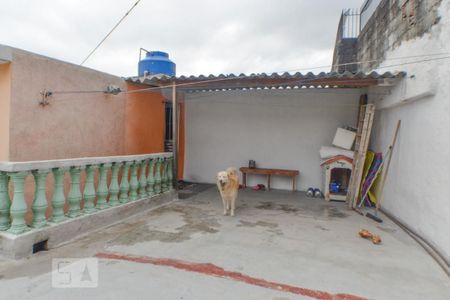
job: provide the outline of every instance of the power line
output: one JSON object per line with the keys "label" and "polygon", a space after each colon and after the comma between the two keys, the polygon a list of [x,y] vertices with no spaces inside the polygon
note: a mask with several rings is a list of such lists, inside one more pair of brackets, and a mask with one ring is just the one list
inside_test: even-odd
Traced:
{"label": "power line", "polygon": [[[361,93],[352,88],[342,88],[338,89],[324,88],[294,88],[290,87],[288,88],[247,88],[246,91],[257,92],[262,92],[266,91],[275,92],[286,92],[298,94],[322,94],[355,95],[360,95]],[[190,95],[195,94],[195,99],[204,98],[210,97],[210,94],[218,91],[225,92],[230,92],[241,91],[241,89],[225,89],[223,90],[208,90],[189,93],[187,94]],[[388,92],[368,92],[367,95],[380,96],[385,96],[391,94]],[[75,93],[79,94],[81,93],[76,91],[72,92],[70,91],[68,92],[53,92],[53,94],[70,94]],[[104,93],[104,91],[90,91],[90,93]],[[146,91],[149,93],[159,92],[157,91]],[[126,94],[126,92],[122,92],[122,94]],[[69,99],[63,99],[66,100],[71,100]],[[270,87],[271,85],[267,85]]]}
{"label": "power line", "polygon": [[449,59],[450,57],[450,56],[443,56],[445,57],[441,57],[426,59],[420,61],[414,62],[416,61],[402,63],[391,65],[377,67],[377,69],[381,69],[390,67],[394,67],[399,66],[412,64],[420,62],[426,62],[440,60],[445,59]]}
{"label": "power line", "polygon": [[[220,78],[207,80],[203,80],[194,82],[182,83],[175,84],[176,87],[195,85],[214,82],[220,82],[230,80],[234,80],[247,77],[247,75],[240,75],[235,77]],[[418,63],[445,59],[449,59],[450,56],[437,57],[426,59],[407,62],[379,67],[379,69],[383,68],[394,67]],[[173,85],[168,86],[163,86],[153,87],[135,90],[121,91],[120,94],[126,94],[146,92],[155,91],[167,88],[173,87]],[[450,52],[442,52],[444,53],[439,53],[424,55],[420,55],[400,57],[389,59],[390,60],[395,60],[411,58],[424,57],[443,55],[450,54]],[[54,91],[53,94],[59,94],[82,93],[102,93],[105,91],[100,91]],[[362,61],[340,64],[332,65],[337,66],[352,64],[358,64],[376,61],[383,61],[381,59],[377,60]],[[297,83],[299,85],[303,85],[306,83],[316,80],[317,79],[313,79],[297,80],[293,79],[293,83]],[[281,72],[273,72],[276,73],[281,73],[297,71],[304,70],[304,67],[299,69],[294,69]],[[355,80],[348,80],[342,79],[336,82],[342,83],[351,82],[355,82]],[[310,67],[309,70],[314,69],[321,68],[323,67]],[[273,86],[280,86],[280,84],[273,84]],[[267,85],[268,88],[271,85]]]}
{"label": "power line", "polygon": [[[230,80],[234,80],[247,77],[247,75],[241,75],[243,76],[230,77],[226,78],[222,78],[207,80],[203,80],[194,82],[182,83],[175,84],[176,87],[188,86],[193,85],[197,85],[205,83],[218,82]],[[446,59],[450,59],[450,55],[445,57],[440,57],[427,59],[416,61],[401,63],[393,65],[388,65],[379,68],[384,68],[393,67],[412,64],[416,63],[427,62],[437,60]],[[165,86],[152,87],[143,89],[127,91],[121,92],[121,93],[125,94],[145,92],[147,91],[158,90],[166,88],[170,88],[175,85],[169,85]],[[316,79],[297,80],[293,79],[293,83],[297,83],[299,85],[303,85],[306,83],[316,80]],[[343,79],[334,82],[342,83],[351,82],[355,82],[355,80],[349,80]],[[272,86],[279,86],[283,84],[275,84]],[[296,71],[295,69],[290,71]],[[198,89],[201,90],[201,88]],[[204,89],[207,90],[207,88]]]}
{"label": "power line", "polygon": [[346,63],[337,64],[333,65],[329,65],[301,68],[293,69],[280,72],[276,72],[276,73],[289,72],[306,70],[310,70],[328,68],[343,66],[351,65],[358,64],[356,65],[367,63],[396,60],[413,58],[426,57],[439,56],[446,55],[450,55],[450,52],[443,52],[439,53],[425,54],[420,55],[406,56],[401,57],[385,58],[376,59],[363,61],[358,61]]}
{"label": "power line", "polygon": [[[297,88],[275,89],[258,89],[254,88],[247,91],[259,92],[263,92],[268,91],[282,94],[280,93],[286,92],[298,94],[317,94],[350,95],[361,95],[361,92],[357,90],[349,88],[334,89],[324,88],[316,88],[312,89],[308,88]],[[195,100],[196,99],[209,98],[214,91],[204,91],[206,92],[195,93]],[[368,92],[367,95],[380,96],[385,96],[391,94],[388,92]],[[236,92],[236,90],[227,90],[224,92]],[[193,95],[194,93],[189,93],[186,95]]]}
{"label": "power line", "polygon": [[90,57],[100,46],[111,34],[121,23],[130,13],[138,4],[141,0],[138,0],[126,13],[115,25],[108,33],[98,44],[87,56],[80,64],[81,65],[83,65]]}

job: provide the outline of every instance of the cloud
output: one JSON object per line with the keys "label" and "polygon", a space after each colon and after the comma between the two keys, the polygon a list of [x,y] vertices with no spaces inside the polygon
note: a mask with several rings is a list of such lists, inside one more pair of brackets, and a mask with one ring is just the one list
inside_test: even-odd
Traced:
{"label": "cloud", "polygon": [[[338,21],[343,8],[357,8],[362,4],[362,0],[333,1],[329,0],[233,0],[223,1],[201,0],[170,0],[164,1],[142,0],[135,9],[87,62],[86,66],[121,76],[136,75],[139,48],[167,51],[177,64],[177,73],[186,75],[283,71],[330,64]],[[0,43],[79,64],[133,4],[136,0],[111,1],[103,0],[43,0],[37,1],[15,0],[3,0],[0,12]]]}

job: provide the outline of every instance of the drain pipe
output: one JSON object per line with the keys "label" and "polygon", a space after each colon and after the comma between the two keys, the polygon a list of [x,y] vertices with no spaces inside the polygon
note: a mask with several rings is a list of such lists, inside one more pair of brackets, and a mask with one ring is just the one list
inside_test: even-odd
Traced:
{"label": "drain pipe", "polygon": [[391,214],[385,211],[384,209],[380,208],[380,211],[385,215],[392,221],[402,229],[422,247],[438,264],[441,267],[448,277],[450,277],[450,263],[444,258],[443,254],[439,252],[436,248],[423,238],[415,231],[400,221]]}

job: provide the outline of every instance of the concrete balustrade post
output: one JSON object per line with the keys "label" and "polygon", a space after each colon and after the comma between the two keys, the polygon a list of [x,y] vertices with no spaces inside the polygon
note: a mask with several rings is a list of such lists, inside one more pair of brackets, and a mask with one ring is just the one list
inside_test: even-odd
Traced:
{"label": "concrete balustrade post", "polygon": [[11,203],[9,195],[8,182],[9,184],[7,173],[5,172],[0,172],[0,231],[3,231],[9,229],[10,225],[10,209]]}
{"label": "concrete balustrade post", "polygon": [[107,183],[108,171],[112,164],[110,163],[104,163],[106,164],[101,164],[99,170],[99,182],[97,192],[97,203],[96,208],[101,210],[107,208],[111,205],[106,201],[108,194],[108,185]]}
{"label": "concrete balustrade post", "polygon": [[140,166],[139,189],[139,198],[146,198],[148,195],[146,190],[147,184],[147,177],[146,173],[147,173],[148,160],[143,160]]}
{"label": "concrete balustrade post", "polygon": [[79,167],[71,167],[69,171],[70,175],[71,182],[70,185],[70,190],[68,196],[68,200],[69,208],[67,216],[71,218],[73,218],[77,217],[81,215],[81,207],[80,209],[82,196],[80,189],[80,176],[81,168]]}
{"label": "concrete balustrade post", "polygon": [[161,168],[162,158],[158,158],[156,159],[155,172],[155,194],[160,194],[161,192]]}
{"label": "concrete balustrade post", "polygon": [[29,230],[28,226],[26,225],[25,218],[27,207],[24,196],[24,183],[27,176],[29,172],[14,172],[8,174],[13,182],[14,188],[14,192],[12,204],[10,208],[10,216],[12,221],[8,232],[14,234],[20,234],[24,232]]}
{"label": "concrete balustrade post", "polygon": [[32,173],[35,180],[35,192],[32,206],[33,216],[31,227],[37,228],[41,228],[47,225],[46,215],[46,211],[48,206],[46,195],[46,179],[48,174],[51,170],[33,170]]}
{"label": "concrete balustrade post", "polygon": [[130,201],[134,201],[138,199],[138,195],[137,191],[139,184],[137,176],[137,168],[139,164],[138,162],[134,162],[131,166],[130,189],[130,193],[129,198],[130,196]]}
{"label": "concrete balustrade post", "polygon": [[169,190],[172,190],[174,186],[173,177],[173,157],[169,158],[167,170],[168,172],[168,184]]}
{"label": "concrete balustrade post", "polygon": [[162,192],[166,192],[168,189],[167,178],[168,180],[167,171],[167,162],[168,162],[167,158],[163,158],[162,162],[162,166],[161,183],[161,188]]}
{"label": "concrete balustrade post", "polygon": [[164,170],[165,186],[165,190],[166,192],[169,191],[170,187],[169,176],[168,171],[169,173],[169,158],[167,158],[165,159]]}
{"label": "concrete balustrade post", "polygon": [[66,218],[64,214],[65,197],[64,190],[64,175],[67,169],[63,168],[53,168],[52,171],[54,179],[54,189],[52,199],[52,211],[53,209],[51,221],[57,223],[62,221]]}
{"label": "concrete balustrade post", "polygon": [[112,206],[116,206],[120,204],[118,196],[120,190],[118,180],[118,176],[120,168],[122,164],[123,163],[117,162],[112,164],[112,168],[111,183],[109,189],[110,196],[109,200],[109,204]]}
{"label": "concrete balustrade post", "polygon": [[120,186],[120,194],[119,199],[121,203],[127,203],[129,200],[129,195],[128,197],[129,189],[129,178],[128,180],[130,166],[132,165],[132,162],[125,162],[124,165],[122,172],[122,176]]}
{"label": "concrete balustrade post", "polygon": [[94,185],[95,172],[98,168],[98,166],[96,165],[88,165],[86,168],[86,181],[84,190],[83,194],[84,202],[84,206],[83,211],[88,214],[95,212],[96,210],[94,202],[96,197],[95,184]]}
{"label": "concrete balustrade post", "polygon": [[155,181],[154,175],[155,163],[155,159],[150,159],[149,162],[148,170],[147,183],[147,193],[149,197],[151,197],[155,195],[154,187]]}

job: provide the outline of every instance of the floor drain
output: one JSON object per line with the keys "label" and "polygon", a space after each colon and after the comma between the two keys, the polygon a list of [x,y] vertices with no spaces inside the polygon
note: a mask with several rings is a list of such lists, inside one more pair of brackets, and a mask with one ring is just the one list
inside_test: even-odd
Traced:
{"label": "floor drain", "polygon": [[45,251],[48,250],[47,244],[48,240],[46,240],[33,244],[32,251],[33,254],[41,251]]}

